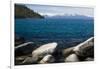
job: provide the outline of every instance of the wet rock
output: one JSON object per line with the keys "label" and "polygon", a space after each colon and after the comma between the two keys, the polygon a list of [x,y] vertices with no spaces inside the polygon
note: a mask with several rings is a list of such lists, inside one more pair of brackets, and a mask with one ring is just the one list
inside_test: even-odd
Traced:
{"label": "wet rock", "polygon": [[33,53],[32,52],[35,48],[36,47],[33,42],[26,42],[28,43],[24,43],[19,45],[15,47],[15,56],[20,56],[25,55]]}
{"label": "wet rock", "polygon": [[15,46],[20,45],[20,44],[25,43],[25,41],[24,37],[21,37],[17,35],[15,35]]}

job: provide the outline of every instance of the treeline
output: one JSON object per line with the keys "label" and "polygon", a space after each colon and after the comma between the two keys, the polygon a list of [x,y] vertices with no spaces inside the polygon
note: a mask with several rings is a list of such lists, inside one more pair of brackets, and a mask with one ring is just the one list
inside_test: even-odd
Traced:
{"label": "treeline", "polygon": [[30,9],[24,5],[15,4],[15,18],[44,18],[44,17]]}

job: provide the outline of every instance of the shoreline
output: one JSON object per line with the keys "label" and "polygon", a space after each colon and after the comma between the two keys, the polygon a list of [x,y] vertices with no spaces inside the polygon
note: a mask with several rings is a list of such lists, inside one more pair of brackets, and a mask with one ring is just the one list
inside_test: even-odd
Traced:
{"label": "shoreline", "polygon": [[[92,37],[90,38],[85,41],[80,43],[75,46],[69,48],[61,49],[58,48],[58,44],[57,46],[54,50],[54,52],[52,52],[50,56],[45,57],[46,56],[45,54],[42,58],[44,57],[45,58],[49,57],[48,58],[49,61],[51,56],[53,60],[55,57],[55,61],[51,62],[53,63],[68,62],[72,62],[85,61],[94,60],[94,56],[93,58],[94,54],[94,49],[93,51],[94,47],[94,37]],[[15,65],[24,65],[29,64],[33,64],[35,63],[31,62],[33,61],[32,58],[33,58],[31,53],[40,48],[41,46],[42,47],[42,45],[40,46],[36,46],[38,47],[34,46],[34,42],[32,43],[33,42],[29,42],[25,44],[25,43],[22,44],[17,47],[16,45],[15,50],[15,55],[23,51],[24,52],[20,54],[20,56],[16,56],[15,59]],[[82,52],[86,50],[87,51],[89,51],[88,55],[85,51],[85,53],[89,56],[91,56],[90,52],[91,54],[92,51],[92,60],[90,57],[88,58],[85,54],[83,57],[82,53],[83,54]],[[39,63],[39,61],[36,61],[35,65],[36,64],[42,64],[40,63],[44,63],[42,61]],[[21,56],[23,53],[23,56],[25,56],[23,60],[22,61]],[[73,58],[78,58],[78,57],[82,59],[80,60],[77,59],[77,60]],[[26,56],[30,53],[31,56]],[[47,47],[49,44],[50,43],[47,43]],[[42,54],[42,53],[37,52],[37,53]],[[40,56],[38,56],[36,57],[40,60],[38,57]],[[30,63],[29,60],[31,60],[31,61]],[[41,50],[43,48],[39,49]],[[44,50],[43,54],[45,52]],[[68,53],[67,54],[67,55],[64,54]],[[24,63],[21,62],[24,61]],[[51,45],[52,47],[52,42]],[[46,45],[45,43],[44,45]],[[26,53],[25,51],[26,49]],[[45,61],[47,61],[46,59]],[[67,53],[64,53],[65,52]],[[66,56],[68,57],[65,57]],[[28,58],[25,58],[26,57]]]}

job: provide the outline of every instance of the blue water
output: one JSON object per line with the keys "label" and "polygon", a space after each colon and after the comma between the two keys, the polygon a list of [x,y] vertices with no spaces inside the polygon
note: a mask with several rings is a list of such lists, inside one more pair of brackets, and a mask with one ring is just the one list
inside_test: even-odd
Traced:
{"label": "blue water", "polygon": [[94,24],[93,22],[95,21],[91,20],[87,19],[88,20],[84,19],[86,20],[82,19],[15,19],[15,34],[25,38],[27,40],[39,40],[40,42],[45,41],[43,42],[48,41],[52,40],[50,41],[53,42],[57,41],[61,43],[66,42],[64,43],[68,42],[66,43],[70,42],[69,43],[78,41],[82,41],[91,37],[94,36]]}

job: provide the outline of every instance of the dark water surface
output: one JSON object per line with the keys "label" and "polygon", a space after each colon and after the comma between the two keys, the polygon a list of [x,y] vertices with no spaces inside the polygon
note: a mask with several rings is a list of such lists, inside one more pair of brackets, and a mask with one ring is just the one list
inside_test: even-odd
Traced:
{"label": "dark water surface", "polygon": [[89,20],[84,19],[86,20],[82,19],[15,19],[15,34],[21,37],[23,37],[28,41],[32,41],[36,43],[37,44],[41,44],[39,45],[51,42],[57,42],[60,46],[64,47],[67,46],[67,47],[76,45],[85,40],[93,36],[94,36],[94,24],[93,22],[95,21],[91,20],[87,19]]}

